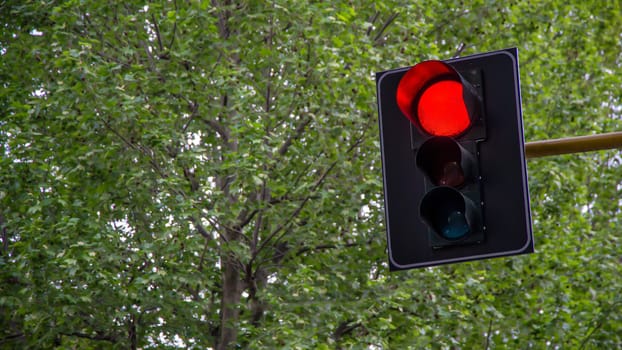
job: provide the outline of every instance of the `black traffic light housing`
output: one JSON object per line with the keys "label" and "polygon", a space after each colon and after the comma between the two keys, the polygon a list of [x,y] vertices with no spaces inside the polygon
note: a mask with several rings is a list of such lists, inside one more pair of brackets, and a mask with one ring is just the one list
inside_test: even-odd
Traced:
{"label": "black traffic light housing", "polygon": [[517,49],[508,49],[443,61],[426,61],[414,66],[382,72],[376,74],[385,200],[385,208],[390,270],[397,270],[534,252],[525,161]]}

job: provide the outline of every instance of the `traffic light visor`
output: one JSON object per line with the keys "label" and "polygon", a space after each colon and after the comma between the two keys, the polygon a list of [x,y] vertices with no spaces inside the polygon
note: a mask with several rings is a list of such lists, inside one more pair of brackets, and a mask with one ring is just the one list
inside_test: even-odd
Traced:
{"label": "traffic light visor", "polygon": [[467,103],[471,103],[473,99],[472,89],[465,89],[467,82],[449,65],[441,61],[432,60],[419,63],[410,69],[401,79],[396,92],[397,104],[404,115],[416,126],[429,135],[438,136],[457,136],[465,132],[470,126],[474,116]]}

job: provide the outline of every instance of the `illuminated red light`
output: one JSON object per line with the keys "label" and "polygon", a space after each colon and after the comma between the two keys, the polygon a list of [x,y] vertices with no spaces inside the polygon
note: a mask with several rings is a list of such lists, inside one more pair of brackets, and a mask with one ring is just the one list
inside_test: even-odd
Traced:
{"label": "illuminated red light", "polygon": [[449,65],[441,61],[425,61],[414,66],[402,77],[397,90],[397,102],[400,109],[407,118],[416,126],[426,133],[435,136],[457,136],[463,133],[470,127],[472,119],[465,105],[463,87],[460,75]]}
{"label": "illuminated red light", "polygon": [[424,130],[428,133],[435,136],[455,136],[460,134],[466,130],[470,125],[471,121],[463,99],[463,88],[461,83],[453,80],[442,80],[430,86],[424,90],[419,99],[417,106],[417,114],[419,123]]}

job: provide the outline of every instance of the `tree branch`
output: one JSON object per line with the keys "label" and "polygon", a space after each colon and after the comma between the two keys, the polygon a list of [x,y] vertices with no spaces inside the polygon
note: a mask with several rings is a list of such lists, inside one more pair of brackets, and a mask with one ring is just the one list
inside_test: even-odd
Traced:
{"label": "tree branch", "polygon": [[238,220],[238,226],[242,228],[249,224],[250,222],[253,218],[259,211],[259,209],[254,209],[256,210],[253,210],[244,217],[239,217]]}
{"label": "tree branch", "polygon": [[[293,221],[302,211],[307,202],[315,195],[315,193],[321,186],[329,174],[340,161],[339,159],[332,162],[312,187],[309,193],[287,219],[274,229],[270,234],[261,244],[255,255],[252,256],[251,263],[258,255],[279,233],[292,224]],[[345,153],[348,154],[361,144],[365,136],[366,132],[369,128],[367,127],[370,122],[368,119],[368,121],[363,129],[360,137],[347,149]],[[278,242],[287,231],[281,235],[274,242]]]}
{"label": "tree branch", "polygon": [[164,48],[163,46],[161,37],[159,27],[155,18],[154,14],[152,12],[151,17],[154,27],[154,32],[155,32],[158,44],[159,51],[162,52]]}
{"label": "tree branch", "polygon": [[[209,240],[206,240],[201,255],[197,270],[201,272],[203,268],[203,264],[205,260],[205,253],[207,252]],[[199,299],[195,297],[195,299],[196,299],[198,300]]]}
{"label": "tree branch", "polygon": [[0,338],[0,344],[8,343],[8,342],[16,340],[25,338],[25,334],[20,332],[21,333],[18,333],[6,336],[2,338]]}
{"label": "tree branch", "polygon": [[489,348],[491,334],[493,321],[493,320],[492,316],[489,321],[488,332],[487,330],[486,337],[485,350],[488,350]]}
{"label": "tree branch", "polygon": [[[251,245],[251,255],[253,256],[256,254],[258,241],[260,232],[263,225],[263,210],[264,209],[260,210],[256,222],[255,220],[255,225],[252,236]],[[263,202],[266,201],[267,193],[267,189],[265,179],[262,185],[260,197],[258,200]]]}
{"label": "tree branch", "polygon": [[[175,21],[173,25],[172,36],[171,34],[171,39],[168,46],[168,50],[171,51],[173,46],[176,35],[177,27],[177,21]],[[178,10],[177,0],[174,0],[174,6],[176,13]]]}
{"label": "tree branch", "polygon": [[231,15],[230,10],[223,10],[223,8],[227,8],[231,5],[230,1],[224,1],[224,4],[222,4],[216,0],[211,1],[213,7],[217,9],[222,9],[217,12],[218,24],[218,28],[221,39],[228,39],[231,33],[228,24],[228,20]]}
{"label": "tree branch", "polygon": [[0,251],[0,256],[3,255],[8,255],[9,243],[9,241],[7,231],[3,214],[0,211],[0,238],[2,242],[1,250]]}
{"label": "tree branch", "polygon": [[348,320],[343,322],[342,322],[334,331],[332,336],[334,340],[338,342],[340,338],[347,334],[351,332],[362,325],[360,322],[353,323],[353,320]]}
{"label": "tree branch", "polygon": [[[304,246],[292,253],[291,256],[301,256],[306,253],[309,252],[319,251],[332,249],[345,248],[359,247],[360,246],[369,245],[373,242],[373,238],[371,238],[366,241],[362,242],[356,242],[341,244],[322,244],[314,246],[308,247]],[[269,261],[279,260],[287,255],[291,250],[287,248],[278,248],[275,255],[267,259],[259,260],[256,265],[261,266],[266,262]]]}
{"label": "tree branch", "polygon": [[385,22],[374,38],[373,41],[375,45],[377,45],[381,43],[380,39],[385,31],[392,22],[396,19],[399,14],[400,13],[396,12],[389,16],[389,17]]}
{"label": "tree branch", "polygon": [[200,235],[207,239],[208,241],[212,239],[213,238],[207,231],[199,221],[195,217],[189,216],[188,218],[196,228]]}
{"label": "tree branch", "polygon": [[309,125],[313,118],[307,116],[307,117],[302,120],[298,125],[293,133],[289,135],[289,136],[284,142],[281,146],[278,151],[279,156],[284,156],[292,144],[294,140],[296,140],[300,138],[304,132],[307,125]]}
{"label": "tree branch", "polygon": [[609,314],[615,310],[617,310],[616,306],[622,304],[622,301],[615,301],[611,306],[611,307],[604,312],[599,316],[595,326],[591,329],[581,343],[579,347],[580,350],[585,348],[586,345],[595,332],[603,326],[604,322],[603,320],[605,320],[608,318]]}
{"label": "tree branch", "polygon": [[[289,217],[286,221],[282,222],[278,227],[274,229],[272,233],[263,241],[256,253],[251,259],[252,262],[258,254],[262,251],[273,238],[291,224],[293,221],[300,213],[306,204],[312,197],[315,193],[315,191],[319,188],[330,172],[337,164],[337,160],[331,164],[323,174],[316,182],[312,188],[309,195],[305,197],[296,209]],[[276,239],[276,243],[281,239],[283,235],[282,235]]]}
{"label": "tree branch", "polygon": [[455,58],[460,56],[463,51],[466,47],[466,44],[463,42],[461,42],[456,51],[453,55],[452,57]]}
{"label": "tree branch", "polygon": [[103,332],[96,332],[96,334],[95,335],[78,332],[73,332],[69,333],[63,332],[58,333],[62,336],[75,337],[82,338],[99,341],[106,341],[110,342],[115,343],[119,340],[117,336],[104,334]]}
{"label": "tree branch", "polygon": [[374,28],[374,24],[378,18],[380,13],[379,11],[376,11],[373,16],[368,19],[368,21],[370,24],[366,32],[366,35],[370,36],[371,34],[372,29]]}

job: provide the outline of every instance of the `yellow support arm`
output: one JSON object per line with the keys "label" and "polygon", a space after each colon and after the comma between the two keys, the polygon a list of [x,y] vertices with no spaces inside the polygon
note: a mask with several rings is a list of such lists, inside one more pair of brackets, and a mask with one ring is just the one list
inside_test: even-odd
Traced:
{"label": "yellow support arm", "polygon": [[525,150],[526,158],[529,159],[555,155],[586,152],[600,150],[609,149],[622,148],[622,132],[613,132],[611,133],[557,139],[528,142],[525,145]]}

